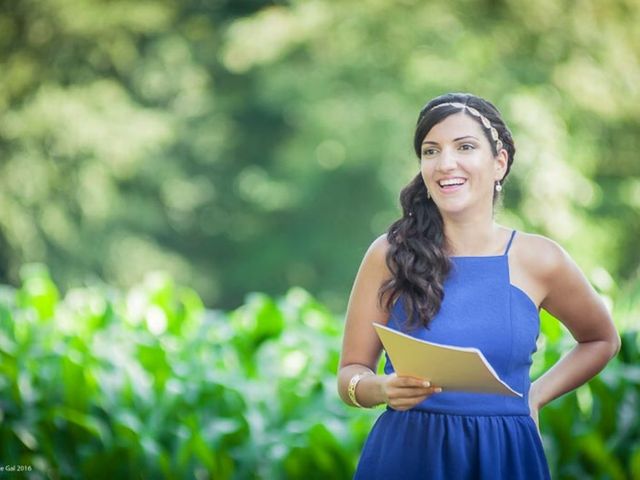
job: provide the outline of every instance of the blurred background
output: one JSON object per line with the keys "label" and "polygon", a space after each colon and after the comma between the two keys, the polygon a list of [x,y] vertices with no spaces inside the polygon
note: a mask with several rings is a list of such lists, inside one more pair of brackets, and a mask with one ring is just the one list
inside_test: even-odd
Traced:
{"label": "blurred background", "polygon": [[[349,478],[368,427],[379,412],[350,411],[335,399],[335,378],[343,318],[351,285],[365,249],[399,216],[398,192],[419,170],[410,142],[418,111],[431,97],[450,91],[472,92],[494,102],[512,130],[518,152],[496,216],[507,225],[552,237],[572,255],[613,310],[625,344],[619,362],[606,375],[542,412],[544,441],[556,478],[640,478],[638,334],[640,306],[640,5],[636,0],[530,1],[361,0],[263,1],[4,0],[0,2],[0,283],[4,284],[0,320],[0,463],[29,465],[32,478],[80,478],[110,474],[194,478],[293,478],[316,475]],[[548,367],[571,344],[562,328],[546,314],[534,375]]]}

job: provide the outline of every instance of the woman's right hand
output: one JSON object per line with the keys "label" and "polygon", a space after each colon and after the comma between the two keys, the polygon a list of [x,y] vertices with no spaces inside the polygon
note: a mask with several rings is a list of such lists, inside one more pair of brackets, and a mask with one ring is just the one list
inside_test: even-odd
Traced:
{"label": "woman's right hand", "polygon": [[443,389],[432,385],[427,381],[418,378],[405,376],[398,376],[394,373],[382,377],[381,387],[384,400],[392,409],[401,411],[410,409],[427,398],[436,393],[440,393]]}

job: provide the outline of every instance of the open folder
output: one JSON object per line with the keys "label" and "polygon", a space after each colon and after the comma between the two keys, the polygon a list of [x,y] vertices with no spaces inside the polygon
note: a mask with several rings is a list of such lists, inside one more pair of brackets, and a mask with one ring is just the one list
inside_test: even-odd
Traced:
{"label": "open folder", "polygon": [[445,391],[460,391],[505,394],[503,395],[522,397],[522,395],[511,388],[500,378],[478,348],[448,346],[415,338],[382,325],[374,323],[376,331],[398,375],[415,377],[429,380],[433,386],[441,387]]}

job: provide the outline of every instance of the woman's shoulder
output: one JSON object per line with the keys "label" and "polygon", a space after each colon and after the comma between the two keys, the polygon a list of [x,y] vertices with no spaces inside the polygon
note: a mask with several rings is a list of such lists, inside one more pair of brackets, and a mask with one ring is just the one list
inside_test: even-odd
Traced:
{"label": "woman's shoulder", "polygon": [[378,291],[379,287],[393,275],[387,265],[387,252],[389,246],[385,235],[381,235],[372,241],[365,253],[360,264],[353,289],[359,290],[359,286],[366,285],[365,290]]}
{"label": "woman's shoulder", "polygon": [[390,246],[388,238],[388,234],[389,233],[385,232],[374,239],[370,245],[369,250],[373,251],[377,254],[386,254]]}
{"label": "woman's shoulder", "polygon": [[519,264],[527,270],[541,276],[546,277],[551,276],[565,265],[570,260],[568,255],[564,249],[555,241],[542,235],[518,231],[511,250],[511,255],[516,259]]}
{"label": "woman's shoulder", "polygon": [[379,268],[386,269],[387,258],[387,254],[390,248],[390,244],[387,237],[387,233],[383,233],[374,239],[369,246],[365,254],[364,259],[365,262],[371,263]]}

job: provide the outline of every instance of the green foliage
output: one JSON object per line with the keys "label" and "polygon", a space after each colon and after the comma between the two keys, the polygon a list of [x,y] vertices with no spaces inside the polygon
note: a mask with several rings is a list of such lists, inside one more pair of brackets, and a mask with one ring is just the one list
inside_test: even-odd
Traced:
{"label": "green foliage", "polygon": [[637,239],[640,235],[639,97],[640,2],[627,0],[469,2],[461,0],[305,0],[275,1],[22,0],[0,2],[0,281],[18,285],[20,264],[44,261],[63,290],[96,276],[122,288],[137,284],[148,270],[162,269],[195,288],[207,305],[230,310],[240,304],[247,290],[279,294],[295,284],[315,293],[333,311],[343,311],[355,268],[369,244],[398,216],[398,191],[417,173],[418,165],[411,148],[411,136],[418,110],[429,98],[447,91],[471,91],[491,99],[504,113],[518,146],[515,164],[507,182],[501,219],[513,226],[545,234],[560,242],[578,261],[593,282],[606,286],[632,277],[640,261]]}
{"label": "green foliage", "polygon": [[340,328],[331,314],[301,289],[293,289],[279,302],[259,293],[248,296],[246,304],[229,314],[205,310],[195,292],[175,285],[169,277],[161,274],[149,275],[144,283],[125,294],[96,287],[70,291],[62,301],[46,270],[39,265],[23,269],[23,285],[17,292],[4,288],[0,310],[0,457],[6,462],[33,466],[32,478],[304,478],[348,478],[367,430],[375,412],[351,411],[336,397],[335,376],[338,364]]}
{"label": "green foliage", "polygon": [[[243,306],[229,313],[206,310],[194,291],[178,286],[166,274],[151,274],[143,283],[124,293],[101,286],[72,290],[61,299],[45,268],[34,264],[22,270],[23,284],[17,292],[5,286],[0,292],[0,456],[5,463],[31,465],[30,478],[162,478],[269,479],[350,478],[366,435],[380,409],[362,410],[347,408],[337,397],[336,382],[342,326],[326,308],[298,287],[277,300],[263,294],[250,294]],[[624,332],[622,352],[601,375],[571,394],[551,403],[540,413],[543,438],[554,478],[632,479],[640,472],[640,426],[637,415],[640,405],[640,334],[630,329]],[[572,345],[553,317],[543,314],[540,352],[535,356],[534,374],[541,374]],[[639,300],[632,296],[623,305]]]}
{"label": "green foliage", "polygon": [[[37,471],[65,477],[138,476],[241,478],[280,476],[348,476],[375,412],[349,411],[335,398],[333,383],[338,360],[339,330],[328,310],[297,288],[281,300],[254,294],[234,312],[206,311],[201,303],[235,309],[247,291],[283,292],[292,284],[311,290],[333,311],[342,311],[355,268],[368,244],[396,218],[398,190],[417,172],[409,141],[418,108],[430,97],[451,90],[473,91],[492,100],[504,113],[519,148],[500,217],[513,226],[547,234],[567,247],[599,290],[612,298],[620,285],[637,274],[640,198],[638,64],[640,3],[621,0],[569,4],[515,0],[508,2],[333,0],[266,2],[24,0],[0,4],[0,280],[22,287],[3,290],[0,308],[0,460],[32,462]],[[626,330],[622,354],[599,378],[541,412],[545,443],[558,477],[640,478],[637,420],[638,400],[638,282],[617,299],[616,325]],[[566,335],[553,319],[545,318],[535,373],[543,371],[569,347]],[[97,277],[130,291],[72,287]],[[138,284],[147,271],[158,269],[169,271],[172,277],[153,276]],[[41,266],[19,267],[30,260],[46,262],[54,279]],[[196,292],[176,286],[170,278],[195,287]]]}
{"label": "green foliage", "polygon": [[[540,417],[542,435],[553,478],[562,479],[588,478],[625,480],[638,478],[640,454],[640,423],[638,415],[640,408],[640,333],[637,328],[621,332],[622,344],[621,351],[602,372],[588,383],[580,387],[576,391],[557,399],[542,409]],[[532,373],[537,376],[548,369],[565,353],[571,348],[573,342],[559,322],[546,312],[542,310],[541,321],[541,338]],[[640,296],[621,297],[621,305],[627,305],[631,301],[640,305]],[[619,318],[619,323],[625,323],[626,318]]]}

